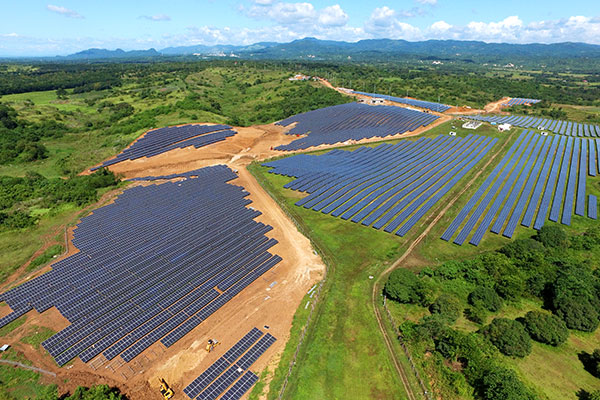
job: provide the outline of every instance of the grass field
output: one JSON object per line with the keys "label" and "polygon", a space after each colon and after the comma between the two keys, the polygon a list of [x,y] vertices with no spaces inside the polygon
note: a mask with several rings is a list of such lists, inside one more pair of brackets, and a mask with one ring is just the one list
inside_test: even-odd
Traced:
{"label": "grass field", "polygon": [[[403,399],[402,386],[394,371],[382,341],[378,335],[377,325],[369,302],[372,284],[368,276],[375,275],[401,252],[402,242],[400,238],[369,228],[356,229],[355,224],[292,205],[299,197],[299,193],[281,188],[290,179],[268,173],[266,168],[254,164],[250,170],[262,184],[267,184],[267,190],[302,222],[310,232],[310,238],[320,244],[333,265],[324,288],[325,298],[319,307],[297,361],[301,367],[294,370],[285,393],[285,398],[311,399],[318,398],[393,399]],[[287,369],[288,365],[282,362],[278,369]],[[290,348],[296,349],[292,341]]]}
{"label": "grass field", "polygon": [[[364,346],[368,330],[374,338],[379,333],[363,314],[373,313],[366,304],[359,304],[358,298],[368,299],[372,287],[365,278],[366,273],[374,275],[395,257],[387,249],[396,247],[392,252],[399,255],[406,244],[393,236],[293,205],[303,194],[281,188],[291,179],[268,173],[265,168],[253,164],[251,171],[270,192],[308,228],[310,238],[323,245],[336,268],[326,287],[327,293],[298,362],[301,367],[292,374],[285,398],[311,398],[311,393],[323,398],[342,398],[360,389],[354,387],[343,378],[338,379],[343,383],[340,388],[335,380],[328,380],[327,375],[342,376],[347,371],[357,371],[363,363],[363,370],[372,369],[372,360],[360,351],[360,346]],[[592,335],[572,332],[567,344],[557,348],[535,343],[531,355],[523,359],[514,359],[502,356],[503,361],[514,368],[523,381],[543,399],[573,399],[578,389],[590,391],[600,388],[600,382],[584,370],[576,355],[581,351],[590,352],[599,345],[598,332]],[[502,157],[502,151],[441,219],[405,263],[406,267],[418,270],[426,266],[434,266],[449,260],[464,259],[495,250],[512,241],[499,235],[488,233],[479,246],[464,245],[458,246],[440,239],[442,233]],[[484,125],[475,132],[460,128],[457,122],[448,122],[422,135],[430,138],[454,130],[461,137],[472,133],[500,138],[499,146],[505,145],[505,152],[523,130],[517,129],[507,134],[500,134],[490,126]],[[499,313],[487,316],[488,323],[495,317],[515,319],[532,310],[539,310],[542,305],[538,300],[528,299],[506,304]],[[405,305],[389,302],[389,307],[398,324],[406,320],[416,322],[422,317],[429,314],[427,308],[414,305]],[[474,332],[481,327],[461,316],[453,326],[455,329]],[[596,223],[586,218],[574,217],[571,232],[579,231]],[[514,238],[527,238],[536,233],[533,229],[518,226]],[[386,396],[385,392],[373,391],[368,395],[363,389],[356,398]],[[589,193],[595,194],[600,190],[594,178],[588,181]],[[353,336],[348,335],[348,325],[354,326],[363,325]],[[323,350],[320,342],[333,340],[334,344]],[[342,322],[338,309],[346,311]],[[458,192],[458,188],[447,195],[449,199]],[[553,376],[551,384],[546,384],[547,376]],[[447,287],[449,291],[466,289]],[[348,146],[347,151],[361,146]],[[596,255],[587,255],[592,260],[596,260]],[[425,221],[419,224],[419,229],[424,228]],[[344,277],[342,282],[337,281],[340,275]],[[296,350],[294,345],[285,351]],[[370,261],[361,263],[365,256]],[[283,362],[280,368],[288,367]],[[470,180],[471,174],[463,179]],[[378,381],[373,379],[375,388]],[[276,381],[272,387],[278,387]]]}
{"label": "grass field", "polygon": [[[253,164],[249,169],[285,209],[305,226],[308,236],[315,242],[320,244],[334,268],[324,288],[326,296],[297,363],[303,366],[292,375],[286,394],[286,398],[313,398],[311,394],[320,398],[342,398],[353,394],[354,398],[385,398],[394,392],[386,388],[385,380],[375,377],[365,380],[373,383],[368,391],[362,379],[358,388],[352,377],[357,373],[363,375],[368,371],[373,371],[398,385],[389,362],[381,355],[378,361],[374,354],[386,351],[377,346],[382,346],[372,309],[368,303],[372,289],[372,281],[369,276],[376,277],[405,250],[407,244],[423,230],[431,218],[426,218],[418,224],[408,236],[403,238],[299,207],[292,205],[305,194],[282,188],[291,179],[268,173],[266,168]],[[451,121],[437,128],[438,133],[445,132],[452,126]],[[505,141],[511,141],[511,136],[504,135],[500,139],[499,147]],[[451,198],[462,188],[458,185],[447,196]],[[463,130],[457,134],[464,136],[474,132]],[[494,130],[489,129],[485,134],[499,136]],[[361,146],[347,146],[344,150],[351,150]],[[466,182],[473,176],[474,172],[463,178]],[[428,132],[426,136],[438,136]],[[283,363],[279,368],[288,368]],[[395,353],[402,355],[401,350]]]}

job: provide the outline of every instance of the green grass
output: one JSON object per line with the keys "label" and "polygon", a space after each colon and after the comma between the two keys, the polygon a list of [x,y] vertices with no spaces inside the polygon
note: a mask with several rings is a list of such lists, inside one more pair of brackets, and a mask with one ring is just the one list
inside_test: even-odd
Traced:
{"label": "green grass", "polygon": [[[40,383],[40,374],[34,371],[22,368],[15,367],[11,365],[0,364],[0,398],[10,400],[48,398],[54,398],[50,395],[56,395],[56,385],[44,385]],[[13,349],[10,349],[1,355],[2,359],[20,362],[27,365],[32,364],[20,354]]]}
{"label": "green grass", "polygon": [[44,327],[43,327],[33,325],[28,327],[28,334],[19,340],[23,343],[29,344],[38,349],[40,348],[42,342],[54,335],[56,333],[54,330]]}
{"label": "green grass", "polygon": [[22,316],[20,317],[1,328],[0,329],[0,337],[6,337],[10,335],[14,330],[23,325],[26,321],[27,316]]}
{"label": "green grass", "polygon": [[[324,251],[332,266],[323,290],[324,297],[318,306],[316,313],[298,357],[297,366],[291,376],[284,398],[305,399],[326,398],[381,399],[405,399],[401,383],[394,370],[380,336],[370,303],[372,284],[369,275],[376,275],[401,252],[403,239],[370,228],[358,227],[355,224],[292,205],[299,198],[296,192],[281,188],[290,179],[266,173],[266,168],[253,165],[249,169],[266,188],[307,230],[310,238]],[[281,363],[278,369],[287,369],[289,365]],[[271,385],[272,391],[278,386]]]}
{"label": "green grass", "polygon": [[[44,244],[44,237],[56,229],[58,225],[77,221],[71,217],[76,208],[72,205],[60,206],[58,210],[41,218],[37,226],[26,229],[7,231],[0,233],[0,282],[3,282],[11,274],[28,260]],[[22,239],[26,236],[27,240]]]}
{"label": "green grass", "polygon": [[37,257],[31,262],[27,268],[27,271],[31,271],[35,269],[40,266],[44,265],[51,261],[54,257],[59,255],[64,252],[64,247],[61,245],[53,245],[47,249],[44,253]]}
{"label": "green grass", "polygon": [[590,392],[600,389],[600,380],[586,371],[578,357],[579,353],[584,352],[591,353],[594,349],[599,347],[600,339],[600,329],[594,333],[588,334],[571,331],[569,339],[561,346],[555,347],[534,342],[531,354],[523,359],[514,359],[502,355],[504,362],[516,368],[522,378],[537,391],[540,397],[550,400],[578,400],[576,393],[582,389]]}

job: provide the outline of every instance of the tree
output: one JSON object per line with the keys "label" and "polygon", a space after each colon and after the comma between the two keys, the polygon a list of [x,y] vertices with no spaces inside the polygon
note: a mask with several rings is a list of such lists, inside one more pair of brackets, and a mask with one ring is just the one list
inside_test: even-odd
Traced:
{"label": "tree", "polygon": [[534,397],[519,379],[514,371],[503,367],[495,366],[489,370],[484,374],[479,391],[481,393],[481,397],[487,400],[533,400]]}
{"label": "tree", "polygon": [[505,355],[516,357],[526,357],[531,351],[531,339],[523,325],[517,321],[504,318],[496,318],[488,325],[480,331]]}
{"label": "tree", "polygon": [[475,289],[469,294],[468,299],[470,305],[482,307],[489,311],[493,312],[497,312],[501,309],[503,302],[501,297],[497,293],[494,289],[480,286]]}
{"label": "tree", "polygon": [[551,248],[565,248],[568,243],[568,238],[566,233],[560,226],[554,225],[545,225],[538,231],[534,239],[541,243],[546,247]]}
{"label": "tree", "polygon": [[558,317],[554,315],[538,311],[530,311],[521,320],[532,339],[536,341],[554,346],[558,346],[566,341],[569,335],[569,332],[565,322]]}
{"label": "tree", "polygon": [[442,317],[448,320],[449,323],[454,323],[458,318],[462,312],[463,308],[460,302],[456,297],[446,294],[442,294],[430,305],[429,309],[432,314],[438,314]]}
{"label": "tree", "polygon": [[384,292],[389,298],[402,303],[412,303],[427,304],[430,302],[431,294],[431,290],[425,282],[413,273],[405,269],[397,269],[392,272],[389,277],[384,288]]}
{"label": "tree", "polygon": [[593,332],[598,326],[600,322],[600,301],[597,288],[598,280],[590,268],[585,265],[581,265],[571,260],[565,260],[558,271],[558,275],[551,288],[551,298],[553,310],[560,318],[564,320],[568,328],[589,332]]}

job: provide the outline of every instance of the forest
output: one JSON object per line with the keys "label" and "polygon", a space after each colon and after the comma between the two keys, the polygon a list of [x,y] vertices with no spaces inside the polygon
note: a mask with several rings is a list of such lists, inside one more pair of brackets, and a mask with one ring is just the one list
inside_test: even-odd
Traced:
{"label": "forest", "polygon": [[[536,390],[524,382],[506,360],[527,358],[531,354],[534,341],[560,350],[572,332],[591,333],[597,331],[600,321],[600,271],[595,268],[592,254],[600,249],[600,227],[589,227],[583,234],[568,234],[560,226],[545,226],[533,237],[514,240],[496,251],[482,254],[471,259],[446,262],[434,268],[425,268],[417,274],[403,268],[393,271],[385,285],[384,294],[394,302],[414,305],[413,312],[428,310],[418,321],[405,321],[399,326],[403,339],[409,343],[425,369],[432,371],[442,380],[438,387],[445,398],[477,398],[493,400],[530,399],[542,398]],[[591,370],[595,376],[599,376],[600,349],[592,354],[584,353],[579,354],[581,369]],[[516,318],[501,317],[500,312],[507,307],[519,307],[527,301],[538,305]],[[581,389],[578,394],[580,399],[597,398],[600,392],[591,392]],[[469,328],[456,322],[463,316],[472,323]],[[423,354],[431,354],[428,359]]]}

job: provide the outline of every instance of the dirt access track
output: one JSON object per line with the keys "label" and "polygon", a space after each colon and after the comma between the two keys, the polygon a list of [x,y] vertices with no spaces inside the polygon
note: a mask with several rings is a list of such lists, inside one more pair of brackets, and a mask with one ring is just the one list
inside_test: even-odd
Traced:
{"label": "dirt access track", "polygon": [[[76,386],[103,383],[117,387],[131,399],[161,399],[158,389],[158,378],[164,378],[176,392],[174,399],[188,399],[181,390],[200,374],[251,329],[256,327],[275,336],[278,340],[250,369],[258,374],[267,369],[265,391],[289,337],[294,314],[309,289],[323,277],[325,266],[314,251],[308,239],[301,234],[293,223],[246,169],[250,163],[290,153],[273,150],[276,146],[289,143],[297,137],[284,134],[289,128],[272,124],[234,129],[239,133],[224,141],[197,149],[193,147],[173,150],[153,157],[121,162],[108,168],[125,178],[165,175],[188,171],[216,164],[225,164],[238,171],[238,178],[230,182],[244,187],[250,194],[251,206],[264,213],[256,219],[274,228],[266,235],[280,242],[269,251],[284,258],[277,266],[252,284],[169,349],[157,342],[129,363],[125,363],[118,357],[109,362],[101,355],[86,365],[77,358],[68,366],[59,368],[45,350],[20,342],[21,338],[32,333],[37,325],[59,331],[70,324],[54,307],[41,314],[34,311],[27,313],[27,322],[11,333],[10,338],[3,338],[37,367],[56,374],[55,378],[50,375],[42,375],[42,382],[59,384],[59,392],[73,391]],[[451,119],[448,115],[440,115],[440,119],[431,125],[406,134],[362,140],[360,144],[414,136]],[[208,338],[217,339],[221,344],[210,354],[204,350]],[[313,147],[305,151],[331,148],[356,143],[351,142]],[[79,251],[69,242],[66,257]],[[0,314],[8,313],[8,306],[0,307]],[[73,237],[71,228],[66,234],[71,243]],[[101,204],[112,201],[118,190]],[[48,271],[49,266],[39,272]]]}

